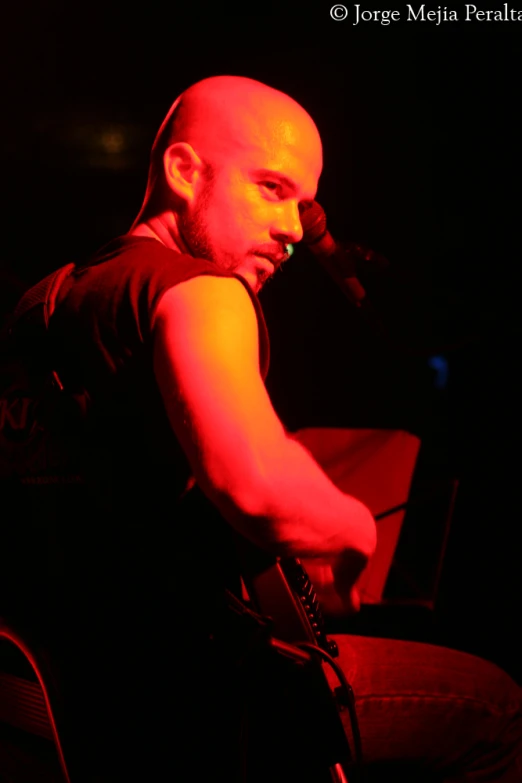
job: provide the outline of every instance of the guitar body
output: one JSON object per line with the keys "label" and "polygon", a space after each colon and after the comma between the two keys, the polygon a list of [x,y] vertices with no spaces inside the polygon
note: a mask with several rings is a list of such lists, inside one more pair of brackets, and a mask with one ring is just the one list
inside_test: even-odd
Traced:
{"label": "guitar body", "polygon": [[[294,745],[293,752],[297,754],[296,767],[301,768],[303,759],[313,753],[314,762],[309,764],[309,769],[315,768],[316,772],[310,780],[316,783],[348,783],[348,769],[354,767],[347,737],[339,714],[340,706],[328,683],[320,656],[306,646],[318,647],[331,657],[338,655],[335,643],[327,638],[320,608],[312,584],[300,562],[295,559],[275,560],[246,541],[239,549],[246,589],[255,609],[272,620],[273,646],[283,655],[290,656],[293,648],[296,652],[296,665],[300,672],[296,680],[298,690],[292,692],[293,706],[301,724],[299,732],[299,748]],[[303,652],[308,653],[306,666],[303,662]]]}

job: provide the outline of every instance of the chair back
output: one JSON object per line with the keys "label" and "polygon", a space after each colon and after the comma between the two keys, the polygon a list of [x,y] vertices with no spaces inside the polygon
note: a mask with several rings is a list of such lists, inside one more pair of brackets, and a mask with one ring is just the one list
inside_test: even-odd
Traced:
{"label": "chair back", "polygon": [[45,655],[38,651],[37,645],[30,641],[29,636],[0,617],[0,641],[18,652],[18,659],[23,658],[24,666],[11,667],[8,662],[0,660],[0,720],[14,727],[50,740],[54,742],[63,776],[64,783],[72,783],[64,753],[62,709],[59,692],[54,674]]}

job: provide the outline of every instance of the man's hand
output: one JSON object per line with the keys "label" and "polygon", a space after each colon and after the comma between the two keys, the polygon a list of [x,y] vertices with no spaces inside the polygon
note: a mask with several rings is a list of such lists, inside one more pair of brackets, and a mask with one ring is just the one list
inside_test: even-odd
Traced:
{"label": "man's hand", "polygon": [[311,558],[301,559],[315,589],[324,614],[333,617],[349,616],[358,612],[360,608],[360,595],[356,584],[368,561],[359,553],[349,550],[334,558]]}

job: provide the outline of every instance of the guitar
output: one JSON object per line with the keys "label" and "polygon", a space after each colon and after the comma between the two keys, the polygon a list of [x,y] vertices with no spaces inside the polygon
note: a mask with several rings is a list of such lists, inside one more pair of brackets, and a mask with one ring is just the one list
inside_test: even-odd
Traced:
{"label": "guitar", "polygon": [[[356,761],[360,763],[360,740],[351,688],[333,660],[338,654],[337,644],[327,637],[321,608],[312,583],[300,560],[293,558],[274,560],[247,542],[241,542],[239,549],[245,587],[254,608],[263,615],[271,619],[273,635],[272,646],[282,645],[281,653],[288,655],[292,648],[302,655],[303,650],[308,653],[309,671],[306,683],[310,708],[307,712],[307,732],[313,737],[314,749],[318,748],[324,762],[325,774],[332,783],[348,783],[348,768],[353,769],[353,761],[349,743],[339,714],[342,709],[349,707],[356,754]],[[323,660],[332,664],[343,685],[333,693],[324,672]]]}

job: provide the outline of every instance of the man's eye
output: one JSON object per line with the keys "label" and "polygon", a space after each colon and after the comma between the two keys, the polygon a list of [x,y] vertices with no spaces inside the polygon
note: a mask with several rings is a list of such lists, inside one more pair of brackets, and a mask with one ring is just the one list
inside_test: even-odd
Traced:
{"label": "man's eye", "polygon": [[262,181],[261,185],[272,192],[277,192],[279,188],[279,183],[274,182],[270,181]]}

